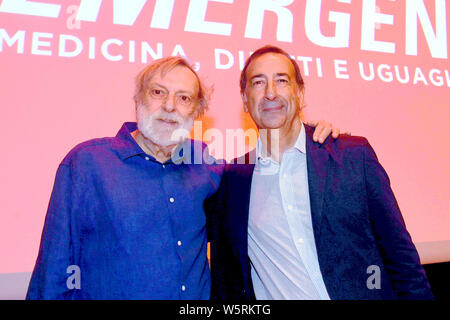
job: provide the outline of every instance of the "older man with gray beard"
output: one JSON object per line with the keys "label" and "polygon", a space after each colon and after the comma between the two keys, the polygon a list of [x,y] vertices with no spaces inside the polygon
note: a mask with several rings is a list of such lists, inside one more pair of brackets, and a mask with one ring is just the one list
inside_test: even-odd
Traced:
{"label": "older man with gray beard", "polygon": [[[183,58],[172,57],[159,60],[148,66],[138,75],[135,99],[137,123],[124,123],[116,137],[90,140],[75,147],[64,159],[58,169],[43,231],[39,253],[26,299],[209,299],[211,282],[207,256],[206,220],[203,202],[216,192],[221,177],[222,165],[193,165],[192,159],[196,152],[203,154],[204,145],[185,138],[193,126],[193,120],[201,116],[207,107],[206,90],[197,75]],[[330,131],[327,127],[323,134],[328,135]],[[195,150],[188,154],[182,150]]]}

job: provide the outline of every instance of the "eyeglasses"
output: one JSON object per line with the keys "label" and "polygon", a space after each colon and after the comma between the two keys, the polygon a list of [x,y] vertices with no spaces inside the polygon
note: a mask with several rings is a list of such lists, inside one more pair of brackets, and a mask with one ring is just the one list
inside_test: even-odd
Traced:
{"label": "eyeglasses", "polygon": [[[196,100],[195,98],[184,93],[175,93],[175,104],[183,106],[188,106],[186,107],[193,105]],[[167,100],[169,96],[170,92],[163,88],[150,88],[149,90],[149,94],[152,99],[159,100]]]}

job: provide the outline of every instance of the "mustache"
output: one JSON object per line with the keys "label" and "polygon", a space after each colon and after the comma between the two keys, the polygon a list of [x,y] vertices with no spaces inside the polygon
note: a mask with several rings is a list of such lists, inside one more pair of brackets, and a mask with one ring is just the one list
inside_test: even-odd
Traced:
{"label": "mustache", "polygon": [[278,107],[287,105],[287,101],[281,97],[276,97],[276,98],[271,100],[264,98],[259,104],[260,111],[261,110],[270,109]]}
{"label": "mustache", "polygon": [[177,112],[169,113],[166,112],[161,110],[153,114],[152,113],[153,119],[167,121],[171,121],[179,123],[183,123],[184,121],[184,120]]}
{"label": "mustache", "polygon": [[154,119],[159,120],[165,121],[166,122],[170,122],[183,123],[184,121],[182,118],[177,115],[162,114],[158,115],[160,114],[156,115],[155,115]]}
{"label": "mustache", "polygon": [[154,113],[148,114],[146,105],[142,104],[141,103],[138,107],[138,111],[142,114],[142,116],[148,119],[149,120],[161,120],[167,122],[175,122],[178,124],[183,124],[185,121],[182,116],[175,112],[173,113],[168,113],[164,111],[158,111]]}

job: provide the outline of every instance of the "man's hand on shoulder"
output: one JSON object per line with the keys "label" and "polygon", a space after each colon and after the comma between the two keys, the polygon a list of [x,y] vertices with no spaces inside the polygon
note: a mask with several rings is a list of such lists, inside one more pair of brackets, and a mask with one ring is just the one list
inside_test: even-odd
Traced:
{"label": "man's hand on shoulder", "polygon": [[[331,133],[333,138],[338,138],[340,134],[340,129],[336,127],[324,120],[316,121],[318,120],[311,120],[306,122],[306,124],[312,127],[314,127],[313,141],[321,143],[323,143],[330,134]],[[343,134],[347,134],[350,135],[350,132],[343,132]]]}

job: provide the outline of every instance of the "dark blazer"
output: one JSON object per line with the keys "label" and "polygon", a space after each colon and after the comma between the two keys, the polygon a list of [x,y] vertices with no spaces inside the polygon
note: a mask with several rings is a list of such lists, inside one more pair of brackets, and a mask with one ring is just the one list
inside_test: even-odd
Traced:
{"label": "dark blazer", "polygon": [[[305,125],[308,179],[312,221],[320,268],[330,299],[433,299],[425,273],[422,267],[415,247],[408,232],[390,185],[388,176],[378,161],[374,151],[365,138],[342,135],[337,139],[328,139],[322,144],[313,142],[312,137],[313,129]],[[206,208],[213,213],[209,215],[211,246],[212,298],[221,300],[236,299],[255,300],[251,279],[247,235],[250,193],[256,153],[254,151],[226,166],[219,191]],[[366,269],[373,265],[380,267],[381,289],[369,289],[366,282],[373,272]]]}

